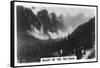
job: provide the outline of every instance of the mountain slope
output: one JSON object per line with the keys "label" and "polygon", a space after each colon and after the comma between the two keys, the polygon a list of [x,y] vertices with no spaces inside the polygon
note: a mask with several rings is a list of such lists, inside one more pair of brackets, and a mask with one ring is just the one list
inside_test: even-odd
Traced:
{"label": "mountain slope", "polygon": [[74,32],[72,32],[71,37],[77,41],[78,42],[85,43],[84,46],[84,47],[89,48],[93,47],[92,46],[92,42],[94,41],[91,41],[95,39],[95,18],[96,17],[92,18],[87,22],[81,25],[77,28],[76,28]]}
{"label": "mountain slope", "polygon": [[82,52],[80,51],[84,50],[88,50],[92,48],[94,48],[95,38],[95,17],[92,18],[83,24],[82,24],[79,26],[69,35],[67,41],[66,39],[62,40],[63,46],[63,51],[64,53],[62,54],[67,55],[69,49],[69,53],[70,52],[74,53],[77,57],[78,59],[82,58]]}

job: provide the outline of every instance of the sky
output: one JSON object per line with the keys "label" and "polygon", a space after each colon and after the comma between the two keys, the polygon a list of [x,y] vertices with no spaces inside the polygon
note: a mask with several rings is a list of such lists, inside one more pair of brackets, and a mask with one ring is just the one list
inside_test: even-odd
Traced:
{"label": "sky", "polygon": [[[35,10],[37,12],[43,9],[47,9],[49,13],[54,12],[55,12],[58,17],[61,13],[63,16],[69,15],[72,16],[78,15],[76,14],[83,13],[86,17],[90,17],[95,16],[95,10],[90,8],[86,8],[80,7],[82,8],[76,7],[72,8],[67,6],[66,8],[64,7],[65,8],[61,7],[57,7],[53,6],[55,7],[36,7]],[[33,10],[34,10],[34,9],[33,8]]]}
{"label": "sky", "polygon": [[[24,6],[28,8],[30,8],[34,11],[35,11],[35,13],[43,9],[47,9],[49,13],[54,12],[55,12],[58,17],[61,13],[64,17],[65,16],[68,14],[72,16],[77,15],[79,13],[83,13],[86,17],[90,16],[94,16],[95,14],[95,12],[96,8],[94,7],[78,6],[70,5],[61,5],[53,4],[49,4],[35,3],[29,3],[17,2],[16,5],[20,5]],[[35,7],[35,9],[31,8],[33,7]]]}

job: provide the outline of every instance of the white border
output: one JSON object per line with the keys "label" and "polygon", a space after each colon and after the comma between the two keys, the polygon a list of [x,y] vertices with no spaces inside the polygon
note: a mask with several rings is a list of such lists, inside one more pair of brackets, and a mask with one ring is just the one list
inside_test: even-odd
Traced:
{"label": "white border", "polygon": [[[66,64],[69,63],[82,62],[88,62],[93,61],[97,61],[96,57],[97,59],[97,52],[95,53],[96,55],[95,54],[96,58],[94,59],[80,60],[69,61],[65,62],[67,61],[62,61],[58,62],[60,61],[54,62],[42,62],[28,63],[17,63],[17,44],[16,46],[17,42],[17,30],[16,21],[17,23],[16,16],[17,16],[16,11],[16,5],[23,5],[21,6],[27,5],[32,6],[33,3],[19,2],[14,2],[14,14],[15,12],[14,17],[15,15],[14,19],[15,18],[14,20],[15,24],[14,22],[14,27],[15,31],[14,29],[15,34],[14,32],[15,36],[15,39],[14,37],[15,41],[14,40],[15,44],[14,42],[15,49],[14,51],[15,53],[14,54],[15,58],[14,56],[15,60],[15,66],[21,66],[34,65],[42,65],[49,64],[53,64],[66,63]],[[95,8],[96,11],[96,7],[91,7],[87,6],[89,7],[83,6],[78,6],[72,5],[64,5],[50,4],[36,3],[33,4],[36,6],[41,6],[50,7],[48,6],[52,7],[50,6],[55,7],[53,6],[58,7],[65,7],[66,9],[66,6],[68,6],[67,8],[69,7],[70,8],[69,6],[73,7],[73,8],[76,7],[81,8],[79,7],[84,8]],[[95,35],[97,35],[97,30],[96,25],[97,27],[97,20],[96,22],[97,18],[96,13],[95,11]],[[96,43],[97,39],[97,36],[95,36],[95,48],[97,48],[97,41]],[[94,50],[97,51],[97,50],[98,49]]]}

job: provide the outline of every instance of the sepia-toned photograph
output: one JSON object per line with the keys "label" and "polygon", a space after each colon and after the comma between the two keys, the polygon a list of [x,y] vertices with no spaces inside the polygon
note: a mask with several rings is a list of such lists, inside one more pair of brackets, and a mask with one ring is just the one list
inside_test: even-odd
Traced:
{"label": "sepia-toned photograph", "polygon": [[94,62],[97,61],[97,6],[88,5],[84,5],[66,4],[49,3],[31,2],[19,2],[15,1],[17,2],[13,2],[13,13],[12,17],[13,21],[11,24],[13,23],[14,35],[13,34],[14,41],[14,45],[10,45],[15,48],[11,50],[15,53],[13,54],[14,60],[14,66],[18,66],[37,65],[46,65],[51,64],[72,63],[90,62]]}

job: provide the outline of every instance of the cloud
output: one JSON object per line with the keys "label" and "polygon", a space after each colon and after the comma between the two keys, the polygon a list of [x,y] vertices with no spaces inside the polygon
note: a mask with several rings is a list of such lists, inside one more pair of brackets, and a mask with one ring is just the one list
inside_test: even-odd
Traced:
{"label": "cloud", "polygon": [[84,16],[84,13],[78,13],[77,15],[73,16],[72,16],[68,14],[66,16],[64,19],[64,23],[66,26],[67,28],[69,26],[75,29],[77,26],[87,21],[89,18]]}

